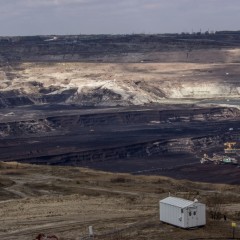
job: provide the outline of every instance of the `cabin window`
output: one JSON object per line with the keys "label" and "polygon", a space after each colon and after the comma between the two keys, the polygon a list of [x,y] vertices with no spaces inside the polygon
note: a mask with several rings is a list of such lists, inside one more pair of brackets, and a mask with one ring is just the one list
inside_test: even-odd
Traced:
{"label": "cabin window", "polygon": [[193,213],[189,212],[189,216],[193,215],[191,214]]}
{"label": "cabin window", "polygon": [[196,215],[196,211],[194,211],[193,213],[194,217]]}
{"label": "cabin window", "polygon": [[183,209],[181,209],[181,213],[183,213]]}

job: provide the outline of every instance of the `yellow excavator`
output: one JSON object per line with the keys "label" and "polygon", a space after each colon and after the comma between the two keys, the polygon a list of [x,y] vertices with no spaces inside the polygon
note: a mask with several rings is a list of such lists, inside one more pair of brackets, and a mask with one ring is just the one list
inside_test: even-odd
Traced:
{"label": "yellow excavator", "polygon": [[237,143],[235,142],[227,142],[225,143],[224,144],[224,152],[227,153],[235,153],[237,149],[235,148],[237,147],[235,147]]}

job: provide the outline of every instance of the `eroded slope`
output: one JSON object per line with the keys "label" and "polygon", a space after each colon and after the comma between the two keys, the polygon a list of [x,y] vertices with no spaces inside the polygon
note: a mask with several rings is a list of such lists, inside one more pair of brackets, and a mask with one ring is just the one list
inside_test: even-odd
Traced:
{"label": "eroded slope", "polygon": [[153,103],[161,103],[173,100],[182,99],[198,100],[207,99],[229,99],[238,98],[240,94],[240,86],[239,82],[240,68],[238,63],[220,64],[163,63],[114,64],[98,63],[53,63],[49,65],[44,63],[23,63],[12,67],[2,67],[0,79],[0,107],[3,108],[14,106],[49,103],[58,103],[77,104],[83,106],[105,106],[128,105],[139,105]]}

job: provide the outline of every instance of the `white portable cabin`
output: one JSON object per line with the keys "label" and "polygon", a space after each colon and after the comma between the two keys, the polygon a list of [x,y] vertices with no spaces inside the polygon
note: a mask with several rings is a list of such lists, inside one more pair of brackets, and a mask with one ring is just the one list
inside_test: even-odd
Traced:
{"label": "white portable cabin", "polygon": [[197,200],[193,201],[186,200],[181,198],[171,197],[167,197],[159,202],[160,206],[160,221],[174,225],[183,228],[191,228],[205,225],[206,223],[206,209],[205,204],[199,203]]}

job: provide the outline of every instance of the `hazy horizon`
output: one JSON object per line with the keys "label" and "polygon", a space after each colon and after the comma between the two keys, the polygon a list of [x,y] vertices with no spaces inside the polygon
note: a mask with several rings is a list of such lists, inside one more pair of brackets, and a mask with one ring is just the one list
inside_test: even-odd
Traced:
{"label": "hazy horizon", "polygon": [[67,35],[90,34],[139,34],[143,33],[148,34],[158,34],[169,33],[217,31],[227,30],[232,31],[240,30],[239,24],[240,20],[240,0],[173,0],[123,0],[119,1],[115,0],[12,0],[10,1],[0,0],[1,5],[0,12],[0,36],[24,36],[47,35]]}

